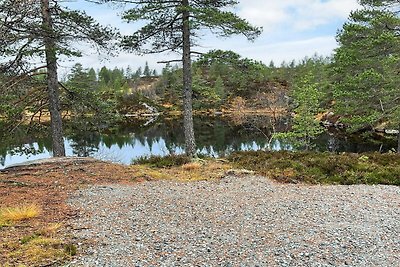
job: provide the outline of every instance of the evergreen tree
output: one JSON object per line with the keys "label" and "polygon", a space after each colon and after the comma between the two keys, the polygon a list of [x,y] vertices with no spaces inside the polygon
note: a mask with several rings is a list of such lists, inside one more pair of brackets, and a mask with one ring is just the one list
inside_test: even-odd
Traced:
{"label": "evergreen tree", "polygon": [[88,72],[88,78],[90,86],[90,88],[92,88],[94,90],[98,89],[97,75],[95,70],[92,68],[90,68]]}
{"label": "evergreen tree", "polygon": [[141,77],[142,73],[142,69],[140,66],[136,71],[134,75],[134,79],[137,79]]}
{"label": "evergreen tree", "polygon": [[133,73],[131,68],[129,64],[126,70],[125,77],[125,78],[130,79],[134,78],[133,77]]}
{"label": "evergreen tree", "polygon": [[105,88],[103,87],[109,86],[110,82],[112,78],[112,75],[108,69],[104,66],[100,69],[98,76],[99,76],[99,82],[101,86],[101,87]]}
{"label": "evergreen tree", "polygon": [[[398,71],[400,64],[400,40],[399,36],[400,22],[399,13],[394,8],[398,1],[387,1],[365,0],[360,2],[364,8],[351,13],[349,20],[343,27],[337,38],[340,46],[336,51],[334,58],[334,69],[336,111],[342,116],[342,121],[346,123],[352,131],[365,130],[384,125],[388,127],[395,127],[400,129],[400,92]],[[400,154],[400,133],[398,150]]]}
{"label": "evergreen tree", "polygon": [[[98,132],[100,127],[118,121],[119,117],[116,111],[116,98],[106,90],[95,90],[93,83],[98,83],[93,78],[92,69],[88,70],[83,68],[81,64],[77,63],[71,70],[71,72],[68,76],[68,81],[64,84],[68,89],[68,91],[62,99],[63,106],[65,106],[70,113],[71,116],[69,129],[71,130],[73,136],[77,139],[75,142],[86,142],[78,138],[88,135],[92,136],[93,132]],[[104,66],[103,73],[107,70]]]}
{"label": "evergreen tree", "polygon": [[275,65],[272,59],[269,64],[269,68],[275,68]]}
{"label": "evergreen tree", "polygon": [[316,117],[319,112],[320,99],[322,98],[322,94],[318,89],[319,85],[314,82],[313,74],[311,72],[306,75],[296,82],[292,97],[295,106],[294,110],[295,114],[293,121],[292,129],[290,132],[281,134],[276,134],[277,137],[281,136],[292,140],[296,147],[303,148],[307,151],[313,147],[312,140],[313,140],[324,131],[324,129],[317,120]]}
{"label": "evergreen tree", "polygon": [[110,29],[102,27],[98,24],[89,16],[83,12],[66,9],[59,4],[60,1],[51,0],[27,1],[6,0],[0,2],[0,22],[1,44],[0,53],[1,57],[0,68],[3,72],[12,72],[16,75],[26,76],[31,74],[36,65],[30,64],[32,59],[36,62],[38,58],[44,63],[47,75],[46,79],[53,143],[53,156],[57,157],[65,155],[61,114],[59,99],[59,92],[57,68],[57,60],[60,55],[73,56],[79,56],[80,52],[72,44],[82,41],[98,45],[104,48],[113,35]]}
{"label": "evergreen tree", "polygon": [[224,82],[224,86],[226,90],[226,94],[245,97],[251,96],[256,91],[257,91],[261,82],[265,81],[267,71],[267,67],[263,64],[247,58],[241,58],[241,56],[231,51],[213,50],[205,54],[203,54],[194,65],[200,67],[207,71],[208,75],[207,79],[208,79],[213,83],[220,77]]}
{"label": "evergreen tree", "polygon": [[[124,13],[123,18],[128,22],[135,22],[141,20],[145,21],[145,25],[131,36],[127,36],[123,38],[122,45],[127,50],[142,53],[158,53],[166,51],[176,51],[182,53],[183,74],[184,112],[185,150],[188,156],[193,156],[196,150],[193,126],[192,107],[192,81],[191,58],[192,48],[195,44],[195,40],[196,32],[202,29],[208,29],[221,36],[228,36],[236,34],[243,34],[249,39],[253,39],[260,34],[260,29],[252,26],[246,21],[240,18],[232,12],[227,11],[227,8],[234,7],[238,2],[230,0],[217,0],[213,1],[205,0],[159,0],[155,1],[141,0],[132,2],[136,5]],[[110,2],[126,2],[114,0]]]}
{"label": "evergreen tree", "polygon": [[71,70],[71,72],[68,76],[68,80],[66,84],[69,89],[74,88],[79,88],[80,90],[89,91],[95,91],[97,88],[97,83],[96,74],[93,68],[92,68],[88,70],[84,69],[82,65],[80,63],[76,63]]}
{"label": "evergreen tree", "polygon": [[151,76],[151,72],[147,61],[146,61],[144,69],[143,74],[145,77],[149,77]]}
{"label": "evergreen tree", "polygon": [[78,63],[77,63],[72,67],[71,72],[68,76],[68,80],[67,84],[71,87],[82,88],[86,88],[87,90],[90,85],[88,72],[86,72],[83,68],[82,64]]}

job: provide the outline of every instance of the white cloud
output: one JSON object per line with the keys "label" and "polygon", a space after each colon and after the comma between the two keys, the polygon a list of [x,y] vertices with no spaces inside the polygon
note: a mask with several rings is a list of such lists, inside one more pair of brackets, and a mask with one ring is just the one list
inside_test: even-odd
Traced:
{"label": "white cloud", "polygon": [[260,45],[255,47],[250,46],[235,50],[240,54],[247,57],[262,61],[267,64],[272,60],[277,64],[279,64],[283,61],[288,62],[292,60],[300,60],[307,56],[307,57],[311,57],[316,53],[322,56],[330,56],[332,52],[337,46],[337,44],[334,37],[330,36],[324,36],[307,39],[273,43],[264,45]]}
{"label": "white cloud", "polygon": [[301,30],[313,29],[315,27],[327,24],[338,19],[344,19],[349,15],[350,11],[359,7],[356,0],[330,0],[326,1],[320,0],[283,0],[279,1],[273,0],[244,0],[240,2],[239,14],[251,22],[258,26],[263,26],[266,32],[271,32],[275,30],[289,27],[294,29]]}
{"label": "white cloud", "polygon": [[276,1],[269,1],[255,0],[253,1],[242,1],[239,6],[240,6],[239,16],[246,19],[256,26],[263,26],[265,31],[271,31],[277,25],[283,23],[290,18],[290,15],[281,4]]}

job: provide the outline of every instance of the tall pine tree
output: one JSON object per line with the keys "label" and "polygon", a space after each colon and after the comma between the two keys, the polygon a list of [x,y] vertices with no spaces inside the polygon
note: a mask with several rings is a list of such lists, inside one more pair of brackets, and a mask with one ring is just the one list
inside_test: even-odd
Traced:
{"label": "tall pine tree", "polygon": [[37,67],[38,62],[43,63],[47,74],[47,90],[51,122],[53,146],[53,157],[65,156],[61,115],[59,100],[59,89],[57,69],[57,61],[60,56],[80,56],[80,51],[75,44],[81,42],[89,42],[99,48],[106,47],[108,43],[113,37],[113,33],[110,29],[102,27],[89,16],[82,12],[68,9],[60,5],[61,1],[51,0],[30,1],[6,0],[0,2],[0,31],[2,38],[0,52],[0,67],[1,71],[23,76],[30,75]]}
{"label": "tall pine tree", "polygon": [[[183,105],[184,117],[185,149],[187,156],[194,157],[196,149],[193,126],[192,107],[192,78],[191,59],[192,49],[197,43],[199,32],[206,29],[219,36],[226,37],[237,34],[241,34],[252,40],[261,33],[261,29],[250,25],[246,20],[240,18],[235,14],[227,10],[234,7],[239,3],[233,0],[217,0],[213,1],[205,0],[139,0],[135,1],[127,1],[135,5],[123,14],[123,19],[129,22],[134,22],[141,21],[146,24],[130,36],[124,37],[122,41],[122,47],[129,51],[134,51],[140,53],[159,53],[167,51],[178,52],[182,54],[183,76]],[[128,2],[122,0],[106,1],[101,2]]]}

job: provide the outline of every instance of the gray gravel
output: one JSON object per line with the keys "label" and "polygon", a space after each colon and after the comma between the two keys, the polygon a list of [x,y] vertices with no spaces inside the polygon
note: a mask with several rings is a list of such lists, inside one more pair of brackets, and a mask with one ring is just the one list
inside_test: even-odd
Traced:
{"label": "gray gravel", "polygon": [[166,181],[148,182],[131,186],[127,185],[96,186],[79,192],[71,198],[70,204],[80,209],[81,216],[72,222],[73,232],[80,244],[81,255],[67,266],[312,266],[400,266],[400,187],[386,186],[317,186],[277,184],[263,177],[228,177],[216,182],[181,183]]}

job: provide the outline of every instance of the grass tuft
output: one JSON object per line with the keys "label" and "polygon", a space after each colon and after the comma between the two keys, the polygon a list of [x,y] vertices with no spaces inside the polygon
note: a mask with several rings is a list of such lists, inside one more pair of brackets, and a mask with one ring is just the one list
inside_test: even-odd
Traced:
{"label": "grass tuft", "polygon": [[0,210],[0,226],[2,221],[5,222],[10,222],[8,221],[15,222],[28,219],[30,219],[36,217],[40,214],[40,209],[37,205],[33,204],[29,205],[10,208],[5,208]]}
{"label": "grass tuft", "polygon": [[60,223],[52,223],[37,232],[37,234],[42,236],[49,237],[54,237],[58,231],[59,231],[62,226],[62,224]]}
{"label": "grass tuft", "polygon": [[75,245],[71,244],[66,244],[64,247],[64,251],[66,255],[73,256],[75,256],[77,253],[77,247]]}
{"label": "grass tuft", "polygon": [[189,163],[182,165],[182,169],[186,171],[190,171],[200,169],[202,166],[202,164],[198,162],[193,162]]}
{"label": "grass tuft", "polygon": [[11,222],[8,221],[3,218],[2,217],[0,213],[0,229],[4,227],[7,227],[12,225]]}
{"label": "grass tuft", "polygon": [[[64,259],[70,255],[65,252],[63,244],[61,240],[51,238],[43,237],[34,234],[29,236],[28,236],[21,239],[21,242],[16,249],[12,251],[7,255],[9,259],[17,259],[20,261],[28,262],[34,266],[40,266],[45,265],[49,262],[55,262]],[[23,239],[25,242],[21,243]]]}

